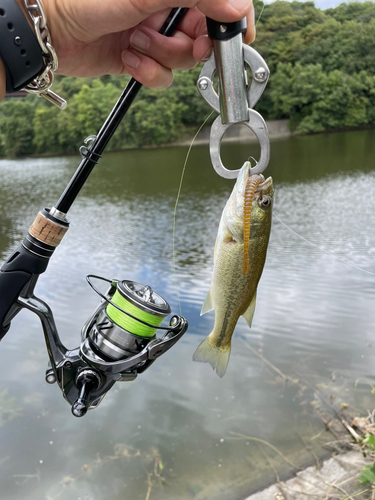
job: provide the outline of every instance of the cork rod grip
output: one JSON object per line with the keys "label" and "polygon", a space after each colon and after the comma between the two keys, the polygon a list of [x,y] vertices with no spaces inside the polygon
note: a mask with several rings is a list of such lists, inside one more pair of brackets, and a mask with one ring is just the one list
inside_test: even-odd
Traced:
{"label": "cork rod grip", "polygon": [[36,218],[30,227],[29,232],[32,236],[40,241],[52,246],[57,247],[61,241],[68,228],[53,221],[44,216],[40,211]]}

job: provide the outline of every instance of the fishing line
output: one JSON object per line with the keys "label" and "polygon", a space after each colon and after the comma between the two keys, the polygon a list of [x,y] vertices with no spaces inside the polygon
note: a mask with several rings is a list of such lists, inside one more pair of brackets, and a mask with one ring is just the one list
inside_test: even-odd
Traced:
{"label": "fishing line", "polygon": [[284,226],[294,234],[304,241],[311,245],[315,247],[322,252],[323,252],[348,265],[362,272],[375,276],[375,273],[366,270],[356,266],[332,253],[328,251],[323,249],[317,245],[310,241],[305,238],[292,229],[286,224],[273,212],[272,211],[273,216]]}
{"label": "fishing line", "polygon": [[214,112],[213,110],[206,118],[197,131],[192,140],[187,152],[184,163],[182,171],[175,204],[173,216],[173,221],[172,244],[172,250],[173,268],[175,285],[179,307],[180,314],[182,316],[180,299],[178,290],[177,281],[175,261],[175,231],[176,213],[181,191],[184,176],[187,164],[193,144],[199,133],[210,118]]}
{"label": "fishing line", "polygon": [[265,3],[263,1],[263,5],[261,11],[255,24],[255,28],[257,26],[259,22],[262,15],[263,11],[265,7]]}
{"label": "fishing line", "polygon": [[165,316],[159,316],[143,310],[139,307],[129,302],[117,289],[111,301],[124,311],[131,314],[133,317],[138,318],[144,322],[154,325],[154,328],[139,322],[137,319],[134,319],[113,306],[112,304],[108,304],[106,308],[106,312],[109,318],[116,324],[127,331],[142,337],[153,337],[161,324]]}

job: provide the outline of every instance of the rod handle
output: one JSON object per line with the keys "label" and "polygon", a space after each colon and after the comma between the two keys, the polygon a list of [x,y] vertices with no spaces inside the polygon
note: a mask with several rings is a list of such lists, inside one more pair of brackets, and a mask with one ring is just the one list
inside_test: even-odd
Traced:
{"label": "rod handle", "polygon": [[10,326],[10,322],[22,308],[17,304],[17,300],[21,295],[26,296],[31,293],[36,283],[38,276],[46,270],[49,258],[39,256],[29,251],[21,244],[3,265],[0,271],[0,339],[6,334]]}

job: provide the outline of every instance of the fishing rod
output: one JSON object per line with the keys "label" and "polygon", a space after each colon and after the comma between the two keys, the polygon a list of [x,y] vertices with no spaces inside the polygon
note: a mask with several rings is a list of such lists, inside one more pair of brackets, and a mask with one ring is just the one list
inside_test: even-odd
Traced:
{"label": "fishing rod", "polygon": [[[125,115],[142,87],[141,83],[132,78],[116,103],[97,135],[89,136],[80,149],[82,161],[57,203],[52,209],[45,208],[39,212],[22,243],[5,262],[0,271],[0,341],[9,330],[12,319],[24,308],[38,315],[42,324],[49,360],[45,378],[48,383],[58,383],[64,397],[70,403],[73,416],[81,417],[89,410],[97,407],[107,392],[116,381],[132,381],[178,341],[187,330],[188,324],[185,318],[175,315],[171,318],[168,328],[161,326],[162,320],[172,312],[168,303],[149,287],[127,280],[110,280],[92,275],[87,277],[88,282],[101,298],[101,302],[82,328],[80,346],[69,351],[60,339],[51,309],[46,303],[34,295],[34,290],[40,275],[46,271],[50,259],[69,227],[67,213]],[[168,37],[173,35],[188,9],[184,8],[174,8],[158,33]],[[104,280],[110,285],[104,295],[93,285],[93,279]],[[165,333],[162,337],[155,336],[158,329]]]}
{"label": "fishing rod", "polygon": [[[57,382],[75,417],[80,417],[98,406],[105,395],[115,382],[133,380],[151,366],[155,360],[172,347],[185,333],[188,327],[187,320],[183,316],[173,315],[167,327],[161,326],[162,320],[172,313],[168,303],[150,287],[128,280],[115,280],[91,275],[87,276],[88,283],[101,298],[101,302],[82,328],[80,346],[69,351],[60,339],[51,308],[33,293],[40,275],[46,271],[50,259],[69,227],[67,213],[93,169],[100,159],[108,143],[143,85],[132,78],[98,133],[87,138],[80,150],[82,161],[58,201],[51,209],[45,208],[39,212],[22,243],[5,262],[0,271],[0,341],[10,329],[12,319],[24,308],[36,314],[41,321],[49,358],[45,379],[50,384]],[[212,125],[210,140],[210,152],[213,165],[218,174],[228,178],[236,178],[238,171],[227,170],[221,162],[220,149],[222,138],[228,127],[235,123],[243,123],[255,133],[261,145],[261,156],[258,164],[249,173],[261,173],[267,165],[269,157],[269,139],[266,125],[261,115],[252,109],[262,93],[268,80],[269,72],[267,65],[258,53],[243,43],[243,34],[246,30],[246,20],[224,24],[207,18],[208,33],[213,40],[214,52],[202,69],[197,85],[203,97],[219,115]],[[166,36],[172,36],[188,9],[184,8],[174,8],[159,32]],[[102,294],[94,283],[95,279],[107,282],[108,290]],[[251,86],[247,85],[244,63],[250,67],[252,75]],[[218,82],[219,96],[214,89],[213,76],[216,71]],[[157,330],[163,330],[164,336],[156,337]]]}

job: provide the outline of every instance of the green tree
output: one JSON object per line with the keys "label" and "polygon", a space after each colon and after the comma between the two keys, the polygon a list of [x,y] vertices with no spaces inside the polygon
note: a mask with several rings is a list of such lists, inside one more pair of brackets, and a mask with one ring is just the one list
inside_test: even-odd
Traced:
{"label": "green tree", "polygon": [[174,93],[170,93],[166,90],[149,90],[143,95],[143,99],[139,99],[133,104],[127,117],[130,131],[130,137],[136,146],[142,146],[154,144],[160,144],[174,141],[178,139],[182,130],[182,120],[186,107],[183,103],[179,101]]}
{"label": "green tree", "polygon": [[11,157],[16,157],[33,153],[33,138],[34,136],[33,121],[37,102],[35,96],[28,96],[26,100],[10,99],[0,105],[0,133],[2,148],[6,156]]}
{"label": "green tree", "polygon": [[277,72],[274,77],[274,84],[271,95],[276,112],[281,116],[291,118],[291,127],[298,132],[317,132],[333,128],[350,127],[356,127],[374,122],[375,114],[373,110],[375,103],[375,77],[369,75],[364,71],[356,75],[348,75],[337,70],[325,74],[320,64],[303,66],[299,64],[293,65],[289,63],[279,65]]}

